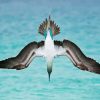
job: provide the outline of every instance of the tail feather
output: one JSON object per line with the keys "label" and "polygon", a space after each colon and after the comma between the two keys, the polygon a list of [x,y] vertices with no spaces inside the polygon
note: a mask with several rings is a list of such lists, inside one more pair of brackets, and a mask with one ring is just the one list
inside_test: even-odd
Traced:
{"label": "tail feather", "polygon": [[53,35],[53,36],[59,34],[60,32],[60,27],[57,25],[56,24],[53,20],[50,19],[50,16],[48,20],[46,18],[45,21],[44,20],[42,24],[40,24],[38,31],[40,34],[44,35],[44,33],[47,29],[48,25],[48,21],[50,21],[50,28],[52,29]]}

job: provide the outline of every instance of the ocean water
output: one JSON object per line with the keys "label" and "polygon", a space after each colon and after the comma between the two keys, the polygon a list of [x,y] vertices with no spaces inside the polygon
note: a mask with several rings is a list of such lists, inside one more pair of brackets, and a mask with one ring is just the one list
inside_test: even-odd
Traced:
{"label": "ocean water", "polygon": [[[86,55],[93,58],[97,61],[100,62],[100,1],[98,0],[0,0],[0,60],[2,60],[11,57],[16,56],[25,45],[32,41],[39,41],[44,40],[44,37],[39,34],[38,33],[38,27],[41,22],[50,15],[53,20],[59,25],[61,30],[60,34],[54,37],[55,40],[59,40],[68,39],[76,43],[82,50]],[[0,69],[0,100],[100,100],[100,75],[84,71],[82,71],[74,67],[70,60],[66,57],[58,57],[54,60],[53,67],[53,71],[51,76],[51,80],[49,83],[48,78],[46,62],[44,58],[37,58],[33,60],[29,67],[23,70],[8,70]]]}

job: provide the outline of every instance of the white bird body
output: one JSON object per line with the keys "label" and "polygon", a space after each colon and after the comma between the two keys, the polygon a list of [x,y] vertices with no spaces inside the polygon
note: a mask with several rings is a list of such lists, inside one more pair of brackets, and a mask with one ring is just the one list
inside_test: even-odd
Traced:
{"label": "white bird body", "polygon": [[52,71],[52,68],[53,60],[56,55],[56,50],[54,46],[54,42],[50,35],[50,31],[47,31],[47,35],[45,41],[44,42],[44,46],[43,47],[38,49],[37,51],[36,49],[36,56],[40,56],[39,55],[45,58],[47,62],[47,70],[49,74],[49,81],[50,79],[50,75]]}
{"label": "white bird body", "polygon": [[[44,46],[43,47],[36,50],[36,56],[41,56],[45,58],[47,62],[47,69],[49,72],[50,73],[52,72],[52,66],[54,57],[57,55],[56,49],[54,45],[54,42],[51,36],[50,37],[50,32],[51,31],[47,30],[47,34],[46,38],[44,42]],[[49,73],[49,78],[50,80],[50,75]]]}
{"label": "white bird body", "polygon": [[46,39],[43,47],[38,49],[37,51],[36,49],[36,56],[42,56],[46,58],[47,60],[48,62],[49,60],[50,59],[54,58],[55,54],[56,56],[56,51],[54,47],[54,42],[51,37],[50,34],[50,32],[48,31]]}
{"label": "white bird body", "polygon": [[51,62],[51,59],[52,61],[55,55],[56,55],[56,51],[54,47],[54,42],[51,37],[50,34],[49,30],[47,33],[47,35],[44,45],[44,57],[46,58],[47,62]]}

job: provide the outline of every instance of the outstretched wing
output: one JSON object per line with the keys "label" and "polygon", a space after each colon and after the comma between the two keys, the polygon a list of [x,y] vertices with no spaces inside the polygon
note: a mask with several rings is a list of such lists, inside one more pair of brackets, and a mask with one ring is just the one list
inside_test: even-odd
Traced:
{"label": "outstretched wing", "polygon": [[[0,61],[0,68],[9,69],[17,69],[18,70],[23,69],[27,67],[28,67],[34,57],[35,58],[37,56],[41,56],[42,54],[42,49],[44,45],[44,41],[40,41],[42,42],[32,42],[25,46],[16,57],[9,58],[4,60]],[[39,51],[38,53],[37,55],[37,51]]]}
{"label": "outstretched wing", "polygon": [[100,74],[100,64],[94,60],[84,55],[84,54],[78,46],[72,42],[68,40],[64,40],[63,42],[59,41],[54,41],[55,46],[57,54],[58,55],[62,55],[62,56],[66,55],[72,62],[76,67],[82,70],[84,70],[96,73]]}

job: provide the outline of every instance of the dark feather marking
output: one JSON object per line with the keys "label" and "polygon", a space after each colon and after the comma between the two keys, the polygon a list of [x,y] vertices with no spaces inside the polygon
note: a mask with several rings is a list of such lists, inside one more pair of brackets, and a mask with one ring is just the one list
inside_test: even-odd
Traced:
{"label": "dark feather marking", "polygon": [[76,57],[77,59],[81,61],[81,64],[78,64],[76,65],[80,67],[77,67],[83,70],[86,70],[92,72],[100,74],[100,64],[93,59],[90,58],[84,55],[84,54],[78,46],[72,42],[68,40],[64,40],[63,42],[63,46],[66,50],[66,48],[70,48],[70,49]]}
{"label": "dark feather marking", "polygon": [[[54,21],[50,20],[50,28],[52,29],[53,35],[56,35],[60,33],[60,27],[57,27],[59,26],[55,24]],[[46,18],[45,22],[44,20],[42,24],[40,24],[38,31],[40,34],[44,35],[45,30],[46,32],[48,22]]]}
{"label": "dark feather marking", "polygon": [[55,45],[59,46],[63,46],[63,43],[60,41],[55,40],[54,43]]}
{"label": "dark feather marking", "polygon": [[44,46],[44,41],[40,41],[42,42],[38,42],[38,47],[40,47]]}
{"label": "dark feather marking", "polygon": [[[21,63],[26,60],[31,51],[34,50],[33,55],[35,53],[35,49],[39,48],[38,47],[38,43],[36,42],[32,42],[30,43],[24,47],[16,57],[9,58],[4,60],[0,61],[0,68],[4,68],[8,69],[6,68],[11,69],[19,69],[17,70],[22,69],[27,67],[25,63],[25,65],[22,65]],[[41,41],[40,45],[42,43]],[[29,59],[30,59],[30,58],[29,57]]]}

